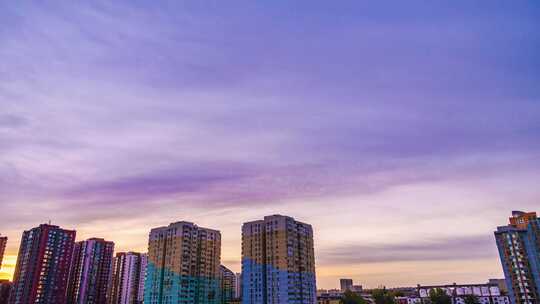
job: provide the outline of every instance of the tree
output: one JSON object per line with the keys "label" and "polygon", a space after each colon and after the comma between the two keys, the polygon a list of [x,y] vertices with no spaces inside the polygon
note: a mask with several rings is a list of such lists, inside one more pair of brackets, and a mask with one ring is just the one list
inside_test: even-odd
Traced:
{"label": "tree", "polygon": [[340,301],[341,304],[367,304],[367,301],[363,299],[360,295],[349,290],[346,290],[343,295],[342,299]]}
{"label": "tree", "polygon": [[473,294],[469,295],[466,295],[464,298],[464,300],[465,304],[480,304],[479,298],[475,295],[471,295]]}
{"label": "tree", "polygon": [[372,291],[372,295],[375,302],[375,304],[394,304],[395,302],[395,298],[393,294],[384,288],[380,288]]}
{"label": "tree", "polygon": [[451,304],[452,302],[451,298],[446,292],[446,291],[440,288],[436,288],[430,290],[429,296],[432,304]]}

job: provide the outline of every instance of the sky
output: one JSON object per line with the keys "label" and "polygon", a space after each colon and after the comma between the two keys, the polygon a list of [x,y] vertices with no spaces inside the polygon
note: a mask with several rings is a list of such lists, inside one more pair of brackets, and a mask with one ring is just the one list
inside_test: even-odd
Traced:
{"label": "sky", "polygon": [[449,283],[482,283],[503,276],[492,231],[507,222],[512,210],[540,211],[540,4],[536,1],[277,1],[94,1],[90,3],[13,1],[0,4],[0,234],[9,236],[7,253],[0,277],[11,278],[22,231],[50,221],[62,227],[77,230],[77,240],[100,236],[115,242],[117,251],[146,249],[149,229],[184,219],[222,232],[222,263],[235,271],[240,271],[241,223],[280,213],[314,225],[318,288],[335,288],[343,276],[367,287]]}

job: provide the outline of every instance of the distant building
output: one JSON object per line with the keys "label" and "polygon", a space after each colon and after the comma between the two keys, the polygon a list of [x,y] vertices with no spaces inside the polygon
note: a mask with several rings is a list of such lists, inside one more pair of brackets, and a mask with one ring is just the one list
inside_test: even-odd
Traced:
{"label": "distant building", "polygon": [[221,303],[226,304],[230,304],[235,298],[234,293],[235,295],[235,273],[230,270],[224,266],[220,264],[220,270],[221,292]]}
{"label": "distant building", "polygon": [[341,289],[327,289],[329,290],[321,289],[317,290],[317,304],[340,304],[345,292],[349,291],[354,293],[361,297],[369,303],[373,303],[373,300],[370,294],[364,293],[361,291],[361,287],[357,286],[355,291],[354,284],[350,289],[342,291]]}
{"label": "distant building", "polygon": [[6,280],[0,280],[0,304],[4,304],[9,302],[8,301],[10,293],[12,287],[12,283],[10,281]]}
{"label": "distant building", "polygon": [[66,304],[66,290],[76,232],[73,230],[65,230],[55,225],[42,224],[42,225],[23,232],[14,275],[14,280],[9,302],[11,304],[25,304],[29,303],[38,304],[45,304],[49,303],[62,304]]}
{"label": "distant building", "polygon": [[418,295],[416,287],[393,287],[391,288],[386,288],[389,292],[396,293],[403,295],[405,297],[414,297]]}
{"label": "distant building", "polygon": [[[401,297],[396,297],[395,299],[395,303],[398,304],[421,304],[423,303],[422,299],[418,297],[412,296],[405,296]],[[424,302],[428,302],[426,301],[425,301]]]}
{"label": "distant building", "polygon": [[7,237],[2,237],[0,234],[0,269],[2,268],[2,264],[3,258],[4,255],[7,242]]}
{"label": "distant building", "polygon": [[100,238],[91,238],[87,240],[75,243],[73,253],[71,268],[67,293],[67,300],[68,304],[107,304],[107,294],[112,272],[112,262],[114,247],[114,243]]}
{"label": "distant building", "polygon": [[340,279],[340,287],[341,291],[351,290],[351,289],[353,285],[353,280],[351,279]]}
{"label": "distant building", "polygon": [[508,292],[507,284],[505,279],[489,279],[488,284],[497,285],[499,288],[502,294],[507,294]]}
{"label": "distant building", "polygon": [[180,221],[165,227],[160,227],[152,229],[149,236],[148,261],[144,295],[144,304],[183,304],[187,303],[192,304],[216,304],[221,301],[220,292],[220,263],[221,235],[219,231],[200,227],[190,222]]}
{"label": "distant building", "polygon": [[358,293],[362,293],[363,292],[363,288],[362,285],[353,285],[350,287],[350,291]]}
{"label": "distant building", "polygon": [[464,299],[466,295],[473,295],[477,296],[481,304],[510,304],[510,298],[501,294],[499,287],[495,284],[463,284],[459,285],[454,283],[450,285],[419,286],[417,287],[418,293],[418,297],[422,299],[422,303],[429,299],[430,291],[436,289],[443,289],[452,299],[452,303],[457,304],[465,304]]}
{"label": "distant building", "polygon": [[241,299],[242,295],[242,277],[241,273],[236,273],[235,276],[235,299]]}
{"label": "distant building", "polygon": [[119,252],[114,259],[112,281],[109,304],[143,304],[144,286],[144,281],[146,273],[147,255],[145,254],[134,252]]}
{"label": "distant building", "polygon": [[326,293],[322,293],[317,296],[317,303],[320,304],[339,304],[341,303],[342,295],[337,296]]}
{"label": "distant building", "polygon": [[313,231],[311,225],[296,221],[291,217],[279,215],[271,215],[261,220],[244,223],[242,227],[242,283],[243,287],[242,304],[256,304],[269,303],[280,304],[285,303],[316,304],[316,292],[313,238]]}
{"label": "distant building", "polygon": [[495,232],[495,236],[501,262],[507,285],[508,293],[513,303],[518,304],[540,303],[540,221],[535,212],[531,212],[527,213],[519,211],[513,211],[512,216],[509,220],[509,225],[498,227]]}
{"label": "distant building", "polygon": [[327,289],[329,290],[323,289],[319,289],[317,290],[317,294],[318,298],[319,296],[338,297],[342,297],[344,292],[339,289]]}

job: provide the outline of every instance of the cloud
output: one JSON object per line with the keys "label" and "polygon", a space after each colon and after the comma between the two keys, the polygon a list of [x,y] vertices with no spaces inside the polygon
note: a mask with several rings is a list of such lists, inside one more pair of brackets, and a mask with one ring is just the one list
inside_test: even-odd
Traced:
{"label": "cloud", "polygon": [[494,249],[494,238],[489,235],[476,235],[472,236],[458,236],[451,238],[427,240],[418,240],[405,243],[390,243],[386,244],[382,243],[366,244],[348,244],[325,249],[320,254],[320,264],[325,265],[325,264],[338,265],[394,262],[417,261],[438,261],[465,260],[491,258],[496,257]]}
{"label": "cloud", "polygon": [[[99,2],[83,4],[0,3],[0,178],[1,230],[18,232],[50,217],[72,227],[83,226],[92,233],[92,224],[113,219],[116,223],[161,224],[177,215],[190,219],[196,213],[215,217],[218,224],[233,213],[251,217],[258,212],[285,209],[304,214],[313,211],[325,215],[316,222],[322,231],[335,229],[326,223],[326,210],[343,196],[359,199],[347,209],[333,208],[336,217],[388,208],[399,209],[398,218],[405,221],[417,206],[430,204],[418,198],[427,183],[451,190],[453,200],[472,202],[462,210],[488,210],[502,214],[509,201],[531,207],[537,198],[534,182],[538,180],[540,140],[538,7],[527,3],[475,5],[467,1],[450,6],[411,2],[400,4],[345,2],[336,5],[321,1],[286,3],[163,3]],[[448,261],[451,256],[432,248],[467,245],[464,239],[414,244],[375,244],[334,249],[335,259],[354,262],[356,254],[365,261],[400,259],[398,252]],[[483,194],[471,200],[462,189],[472,187]],[[455,217],[454,210],[426,209],[432,213],[441,212],[440,216]],[[398,192],[391,202],[381,202],[378,198],[389,192]],[[423,188],[402,199],[404,187]],[[146,235],[130,241],[144,248]],[[367,228],[376,240],[376,225]],[[346,226],[336,234],[349,234]],[[119,239],[133,237],[119,233]]]}
{"label": "cloud", "polygon": [[16,128],[21,127],[27,124],[28,122],[25,118],[20,116],[15,115],[11,115],[7,114],[9,115],[0,115],[0,128]]}

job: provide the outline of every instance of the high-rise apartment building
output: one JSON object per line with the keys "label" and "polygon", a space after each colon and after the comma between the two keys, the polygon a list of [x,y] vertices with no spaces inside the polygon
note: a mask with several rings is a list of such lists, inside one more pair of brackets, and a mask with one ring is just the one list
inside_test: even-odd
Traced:
{"label": "high-rise apartment building", "polygon": [[262,220],[244,223],[242,227],[242,282],[243,288],[242,303],[249,304],[293,304],[313,304],[317,303],[316,294],[313,231],[311,225],[299,222],[288,216],[274,215],[266,217]]}
{"label": "high-rise apartment building", "polygon": [[4,304],[8,303],[10,292],[13,284],[9,281],[0,279],[0,304]]}
{"label": "high-rise apartment building", "polygon": [[68,304],[107,304],[107,294],[112,272],[112,260],[114,248],[114,243],[100,238],[92,238],[85,241],[75,242],[67,292],[67,300]]}
{"label": "high-rise apartment building", "polygon": [[222,265],[220,267],[221,295],[221,303],[228,304],[232,302],[235,298],[235,273],[226,267]]}
{"label": "high-rise apartment building", "polygon": [[7,242],[7,237],[2,237],[0,234],[0,270],[2,267],[3,257],[4,255]]}
{"label": "high-rise apartment building", "polygon": [[200,227],[190,222],[181,221],[168,225],[170,226],[152,229],[149,236],[147,276],[145,281],[144,304],[179,303],[185,304],[216,303],[221,302],[220,289],[220,267],[221,235],[219,231]]}
{"label": "high-rise apartment building", "polygon": [[54,225],[43,224],[38,227],[23,232],[14,275],[14,280],[9,302],[11,304],[42,304],[49,303],[62,304],[66,303],[66,289],[76,232],[72,230],[66,230]]}
{"label": "high-rise apartment building", "polygon": [[512,216],[509,220],[509,225],[498,227],[495,236],[505,277],[509,295],[513,304],[525,304],[540,303],[540,221],[535,212],[529,212],[513,211]]}
{"label": "high-rise apartment building", "polygon": [[109,304],[143,304],[144,286],[144,282],[146,274],[147,259],[147,255],[145,254],[134,252],[121,252],[116,254],[113,265],[113,277]]}
{"label": "high-rise apartment building", "polygon": [[353,280],[351,279],[340,279],[340,287],[341,291],[346,292],[344,291],[351,290],[353,285]]}
{"label": "high-rise apartment building", "polygon": [[146,253],[145,254],[141,254],[141,260],[140,262],[141,266],[140,266],[139,283],[137,301],[140,304],[144,303],[144,299],[145,281],[147,276],[148,256]]}
{"label": "high-rise apartment building", "polygon": [[242,277],[241,273],[236,273],[235,276],[235,299],[241,299],[242,295]]}

